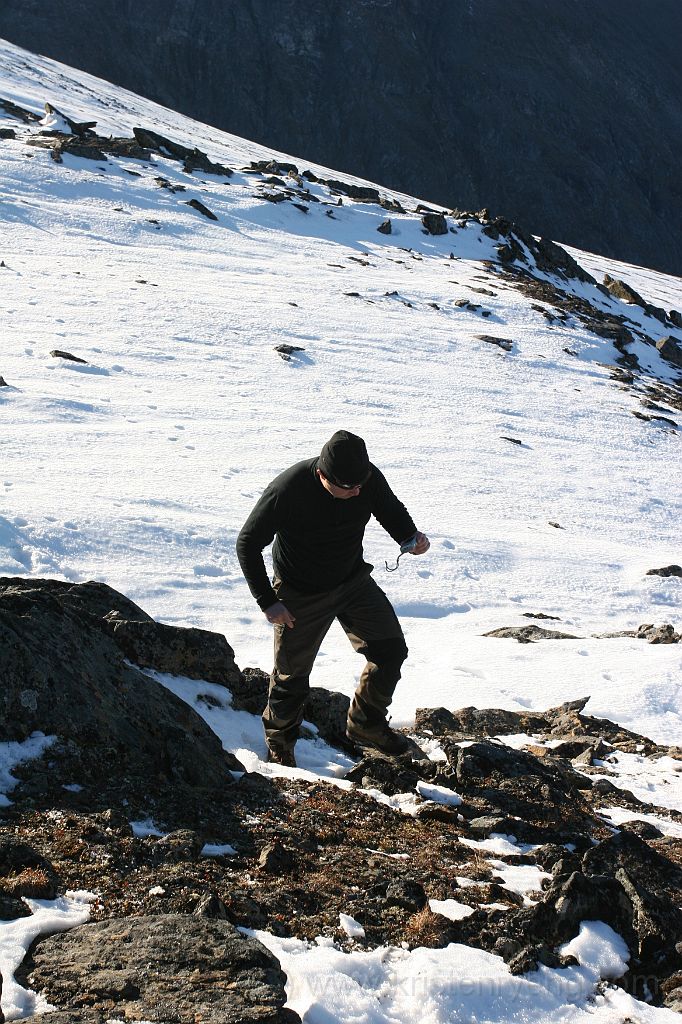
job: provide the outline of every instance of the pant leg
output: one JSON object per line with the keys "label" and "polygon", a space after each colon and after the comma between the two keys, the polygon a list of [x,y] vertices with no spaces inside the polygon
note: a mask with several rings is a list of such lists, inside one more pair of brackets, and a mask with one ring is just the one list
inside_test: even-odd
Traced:
{"label": "pant leg", "polygon": [[356,651],[365,656],[366,662],[349,711],[349,720],[358,725],[374,725],[384,720],[401,674],[401,667],[408,653],[403,633],[392,605],[384,593],[372,578],[368,577],[358,588],[350,593],[338,615],[339,621]]}
{"label": "pant leg", "polygon": [[267,744],[275,750],[292,750],[296,742],[309,689],[309,676],[321,644],[332,623],[335,614],[327,594],[305,595],[293,590],[284,583],[276,583],[275,587],[278,597],[296,619],[293,629],[279,624],[274,627],[274,666],[270,680],[268,703],[262,715]]}

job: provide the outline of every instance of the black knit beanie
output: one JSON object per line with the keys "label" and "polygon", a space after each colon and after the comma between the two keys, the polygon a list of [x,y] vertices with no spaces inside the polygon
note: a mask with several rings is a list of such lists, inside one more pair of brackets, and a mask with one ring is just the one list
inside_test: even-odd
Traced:
{"label": "black knit beanie", "polygon": [[318,467],[325,477],[333,483],[342,486],[352,486],[363,483],[371,476],[371,467],[364,440],[360,437],[344,430],[336,432],[324,446],[318,461]]}

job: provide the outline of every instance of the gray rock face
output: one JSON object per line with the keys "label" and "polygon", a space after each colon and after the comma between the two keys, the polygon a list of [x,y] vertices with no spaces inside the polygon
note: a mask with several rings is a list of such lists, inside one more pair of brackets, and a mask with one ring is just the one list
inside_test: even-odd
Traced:
{"label": "gray rock face", "polygon": [[230,922],[195,916],[165,915],[148,917],[117,919],[82,926],[40,942],[22,969],[30,986],[46,995],[59,1011],[53,1018],[65,1021],[98,1024],[112,1017],[183,1024],[245,1024],[293,1024],[300,1019],[290,1011],[283,1010],[285,977],[275,957],[260,943],[239,933]]}
{"label": "gray rock face", "polygon": [[202,629],[177,627],[151,621],[135,621],[110,617],[108,620],[113,637],[128,659],[141,667],[153,668],[158,671],[227,685],[239,679],[240,673],[234,661],[234,652],[224,636]]}
{"label": "gray rock face", "polygon": [[[58,581],[0,578],[0,674],[3,684],[0,696],[0,740],[23,740],[36,730],[58,736],[60,754],[73,762],[80,782],[103,789],[136,778],[142,786],[183,787],[215,788],[230,784],[229,770],[242,768],[237,760],[223,750],[215,734],[187,704],[125,661],[124,653],[107,631],[107,622],[99,616],[103,608],[135,609],[133,604],[111,590],[92,584],[75,586]],[[42,782],[49,786],[51,774],[45,775]]]}
{"label": "gray rock face", "polygon": [[671,336],[667,336],[656,343],[656,346],[661,356],[676,367],[682,368],[682,345],[679,340]]}
{"label": "gray rock face", "polygon": [[579,639],[576,635],[571,634],[538,626],[534,624],[525,626],[503,627],[482,634],[485,636],[491,637],[516,639],[521,643],[530,643],[544,639]]}
{"label": "gray rock face", "polygon": [[[682,10],[676,0],[661,0],[644,11],[640,0],[623,0],[617,8],[584,0],[549,5],[543,0],[529,0],[521,6],[497,0],[463,4],[438,0],[427,7],[390,0],[311,1],[303,18],[295,0],[249,0],[227,5],[217,0],[148,0],[143,4],[122,0],[112,20],[105,0],[56,0],[47,6],[38,0],[4,0],[0,13],[0,35],[28,48],[87,70],[228,131],[445,205],[477,210],[484,205],[525,224],[534,233],[674,273],[682,272],[682,213],[670,169],[682,164],[682,117],[678,47],[682,29]],[[391,125],[388,133],[377,133],[377,125]]]}

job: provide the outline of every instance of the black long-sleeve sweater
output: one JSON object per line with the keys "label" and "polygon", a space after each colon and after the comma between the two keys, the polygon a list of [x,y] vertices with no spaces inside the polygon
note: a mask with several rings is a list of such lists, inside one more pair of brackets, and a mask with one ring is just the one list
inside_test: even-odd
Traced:
{"label": "black long-sleeve sweater", "polygon": [[268,578],[262,552],[274,540],[272,555],[275,575],[301,592],[314,593],[331,590],[354,574],[363,564],[363,538],[366,525],[372,514],[398,544],[415,535],[416,527],[405,507],[394,494],[380,470],[371,465],[371,475],[357,497],[336,499],[325,489],[317,475],[318,457],[298,463],[281,473],[266,489],[249,516],[238,537],[236,551],[244,576],[257,603],[264,611],[278,600]]}

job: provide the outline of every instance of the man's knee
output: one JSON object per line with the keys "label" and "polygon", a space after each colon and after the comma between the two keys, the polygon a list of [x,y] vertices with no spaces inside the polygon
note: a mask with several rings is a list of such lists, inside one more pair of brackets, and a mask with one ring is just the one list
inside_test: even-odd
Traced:
{"label": "man's knee", "polygon": [[401,636],[370,642],[363,653],[368,661],[375,664],[382,669],[398,671],[408,656],[408,650],[404,637]]}

